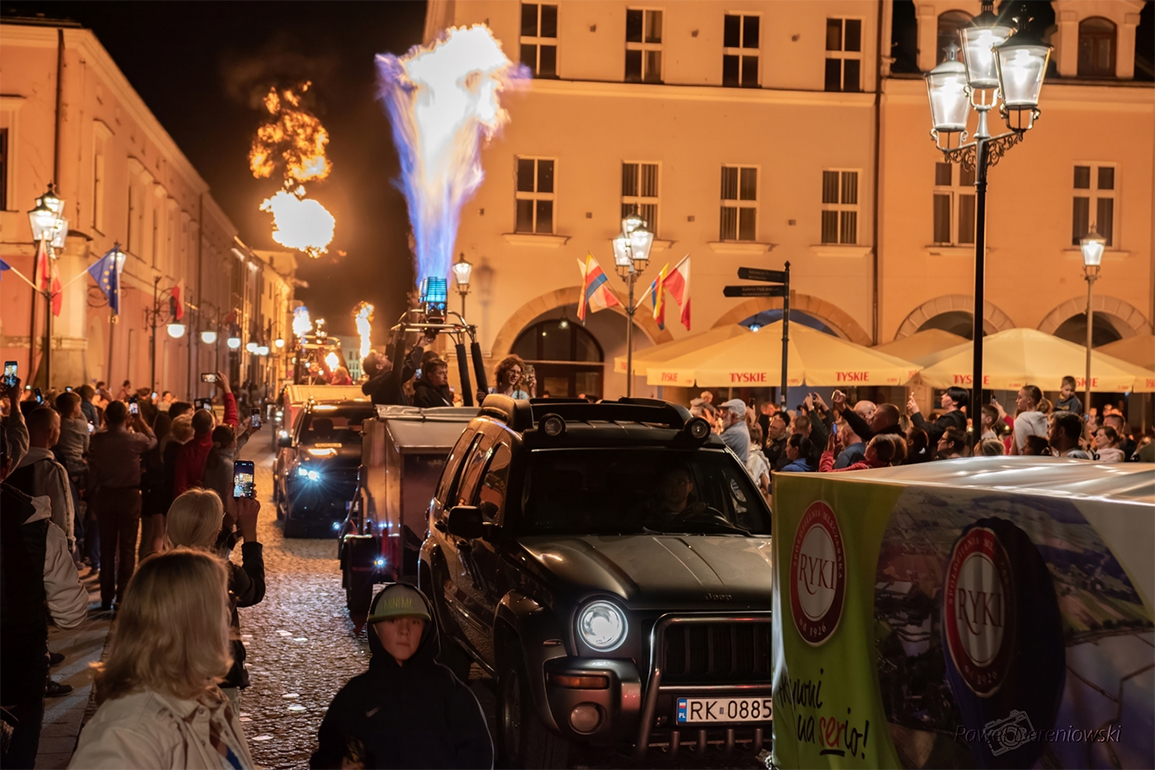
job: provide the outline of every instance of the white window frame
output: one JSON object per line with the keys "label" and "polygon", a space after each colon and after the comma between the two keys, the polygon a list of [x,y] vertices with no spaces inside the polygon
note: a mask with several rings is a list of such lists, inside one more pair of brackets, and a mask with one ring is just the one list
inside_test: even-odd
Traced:
{"label": "white window frame", "polygon": [[[736,192],[737,198],[726,198],[721,196],[724,191],[720,189],[719,240],[727,242],[757,242],[759,186],[762,179],[760,166],[748,164],[722,164],[721,169],[736,169],[738,174]],[[741,175],[743,170],[754,170],[756,175],[755,188],[755,198],[751,200],[741,198]],[[752,238],[741,238],[741,218],[740,214],[743,209],[754,210],[754,233]],[[725,213],[727,209],[734,209],[734,237],[727,237],[723,230],[725,219]]]}
{"label": "white window frame", "polygon": [[[937,216],[938,208],[932,202],[932,243],[945,246],[949,245],[968,246],[974,244],[975,234],[975,224],[973,216],[975,212],[976,194],[973,181],[964,183],[963,176],[966,170],[961,164],[952,164],[937,160],[935,171],[936,175],[932,200],[940,196],[949,197],[949,212],[951,220],[949,226],[949,240],[944,242],[937,239],[938,223],[933,218]],[[970,239],[963,241],[960,234],[963,218],[963,199],[970,197],[971,225]],[[948,186],[937,183],[937,173],[939,164],[944,164],[951,170],[951,182]],[[975,172],[970,170],[972,181]]]}
{"label": "white window frame", "polygon": [[[837,173],[839,181],[838,188],[839,201],[836,203],[823,201],[820,222],[820,242],[825,245],[858,245],[858,237],[861,201],[861,185],[862,173],[861,169],[828,168],[823,170],[823,181],[822,190],[825,195],[825,178],[827,173]],[[825,217],[825,212],[838,212],[838,239],[833,241],[826,238]],[[847,202],[845,198],[846,186],[845,179],[845,174],[854,174],[854,202]],[[852,238],[847,239],[846,226],[848,219],[844,214],[853,213],[853,231]]]}
{"label": "white window frame", "polygon": [[[625,160],[622,164],[622,186],[621,197],[623,218],[635,210],[646,221],[648,229],[656,235],[659,231],[660,202],[661,190],[661,163],[649,161]],[[651,167],[654,171],[654,189],[655,195],[647,196],[642,194],[642,183],[644,176],[644,167]],[[631,165],[636,166],[635,173],[637,195],[626,195],[625,186],[626,166]]]}
{"label": "white window frame", "polygon": [[[824,68],[826,60],[837,59],[843,62],[840,66],[840,87],[838,92],[858,93],[864,91],[865,70],[863,66],[863,50],[867,26],[864,18],[849,16],[824,16],[823,45],[825,49],[825,26],[832,20],[842,21],[840,46],[839,50],[824,50]],[[846,21],[859,21],[860,28],[859,51],[846,51]],[[858,87],[853,91],[846,91],[846,71],[845,64],[847,60],[859,60],[859,70]],[[825,89],[825,68],[822,75]]]}
{"label": "white window frame", "polygon": [[[536,28],[537,36],[519,36],[519,54],[521,45],[535,45],[535,61],[531,62],[521,61],[529,66],[535,78],[543,77],[553,79],[559,77],[557,56],[559,52],[558,37],[541,37],[541,7],[547,5],[553,6],[558,17],[557,22],[560,28],[560,4],[556,2],[541,2],[531,3],[521,2],[522,10],[527,5],[534,5],[537,9],[537,24]],[[540,71],[541,50],[543,46],[552,46],[555,52],[554,69],[554,75],[541,76]]]}
{"label": "white window frame", "polygon": [[[641,51],[641,73],[639,83],[664,83],[664,45],[666,20],[664,8],[627,6],[627,14],[631,11],[641,11],[643,15],[642,28],[642,42],[626,42],[626,51]],[[647,22],[651,14],[656,12],[662,14],[662,22],[661,39],[658,43],[645,42]],[[659,69],[656,80],[648,78],[647,58],[647,52],[657,52],[659,56]]]}
{"label": "white window frame", "polygon": [[[1071,179],[1072,199],[1072,247],[1079,247],[1079,238],[1075,230],[1074,211],[1074,198],[1088,198],[1088,227],[1094,226],[1099,235],[1108,238],[1106,249],[1118,249],[1120,233],[1119,225],[1120,221],[1119,206],[1120,199],[1118,195],[1121,178],[1119,164],[1114,162],[1090,161],[1075,161],[1072,165]],[[1110,232],[1107,233],[1098,218],[1098,200],[1109,199],[1113,200]],[[1074,172],[1075,167],[1090,167],[1090,188],[1075,188]],[[1108,168],[1113,169],[1113,189],[1101,190],[1098,186],[1099,169]]]}
{"label": "white window frame", "polygon": [[[559,164],[557,157],[517,155],[514,159],[514,186],[515,194],[514,233],[528,234],[551,235],[556,234],[557,226],[557,215],[556,196]],[[521,160],[534,160],[534,191],[530,192],[518,190],[518,165]],[[517,211],[516,201],[528,200],[536,202],[532,209],[532,229],[528,231],[518,230]],[[551,223],[551,229],[547,232],[538,230],[536,201],[546,200],[553,201]],[[538,185],[539,165],[541,161],[551,161],[553,165],[553,192],[541,192],[537,190]]]}
{"label": "white window frame", "polygon": [[[735,12],[724,14],[724,18],[733,16],[739,18],[739,38],[740,46],[736,48],[723,46],[723,52],[724,62],[726,56],[736,56],[738,60],[738,71],[739,83],[735,86],[726,86],[730,87],[753,88],[761,87],[761,68],[762,64],[761,41],[764,36],[764,21],[760,13]],[[757,17],[759,21],[759,46],[751,48],[744,46],[745,40],[745,24],[743,20],[747,17]],[[742,82],[743,60],[752,56],[758,60],[758,69],[755,83],[749,84]]]}

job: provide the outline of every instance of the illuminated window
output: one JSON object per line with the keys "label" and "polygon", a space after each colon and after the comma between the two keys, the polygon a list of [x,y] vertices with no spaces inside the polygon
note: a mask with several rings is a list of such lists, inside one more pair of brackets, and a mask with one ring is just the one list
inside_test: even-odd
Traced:
{"label": "illuminated window", "polygon": [[826,43],[825,90],[836,92],[856,92],[861,90],[862,30],[862,21],[857,19],[828,18],[826,22]]}
{"label": "illuminated window", "polygon": [[822,244],[857,244],[858,193],[858,171],[844,170],[823,170],[822,211]]}
{"label": "illuminated window", "polygon": [[551,159],[528,158],[521,157],[517,159],[517,180],[516,205],[517,211],[516,232],[527,233],[552,234],[554,230],[554,181],[555,161]]}
{"label": "illuminated window", "polygon": [[1093,17],[1082,21],[1079,25],[1078,65],[1077,75],[1087,77],[1114,77],[1115,70],[1116,25],[1105,18]]}
{"label": "illuminated window", "polygon": [[961,49],[961,39],[959,33],[962,28],[970,24],[972,20],[971,15],[963,11],[953,10],[940,14],[938,18],[937,31],[936,65],[941,63],[946,59],[944,50],[952,42],[959,48],[958,55],[958,60],[963,62],[963,53]]}
{"label": "illuminated window", "polygon": [[624,162],[622,166],[622,203],[621,210],[623,218],[636,211],[646,222],[648,229],[656,234],[658,230],[659,165],[651,163]]}
{"label": "illuminated window", "polygon": [[754,167],[738,166],[723,166],[721,173],[721,197],[720,240],[756,241],[757,206],[757,191],[758,169]]}
{"label": "illuminated window", "polygon": [[94,126],[93,141],[93,229],[103,233],[105,229],[105,208],[106,144],[111,133],[102,123],[96,122]]}
{"label": "illuminated window", "polygon": [[626,57],[625,78],[626,82],[662,82],[662,35],[663,11],[646,9],[627,9],[626,30]]}
{"label": "illuminated window", "polygon": [[973,244],[975,232],[975,214],[974,171],[948,163],[940,162],[935,164],[935,184],[933,198],[933,242],[940,245],[961,244]]}
{"label": "illuminated window", "polygon": [[9,160],[9,146],[8,141],[9,135],[7,127],[0,129],[0,211],[4,211],[8,210],[7,200],[8,196]]}
{"label": "illuminated window", "polygon": [[760,17],[756,15],[733,15],[727,14],[724,18],[723,85],[731,87],[759,87],[759,76]]}
{"label": "illuminated window", "polygon": [[521,3],[521,62],[530,68],[534,76],[540,78],[557,78],[557,28],[558,8],[557,4],[541,4]]}
{"label": "illuminated window", "polygon": [[1115,166],[1103,164],[1089,164],[1074,166],[1074,183],[1072,233],[1072,245],[1077,246],[1093,224],[1098,234],[1105,238],[1107,246],[1113,246],[1113,237],[1117,183]]}

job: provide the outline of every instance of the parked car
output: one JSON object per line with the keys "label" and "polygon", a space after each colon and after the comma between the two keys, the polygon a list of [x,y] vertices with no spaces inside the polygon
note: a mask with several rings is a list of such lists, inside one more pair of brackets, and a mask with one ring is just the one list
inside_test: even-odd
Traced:
{"label": "parked car", "polygon": [[497,741],[500,764],[506,767],[562,767],[575,743],[629,747],[640,755],[659,745],[674,754],[690,743],[700,757],[715,748],[761,752],[771,724],[770,511],[742,465],[703,421],[679,406],[644,398],[597,403],[559,399],[524,401],[490,395],[454,446],[429,505],[430,530],[420,554],[419,581],[433,601],[444,632],[445,661],[461,674],[474,662],[497,680]]}
{"label": "parked car", "polygon": [[279,518],[283,518],[285,537],[302,537],[309,533],[335,535],[346,515],[348,506],[356,494],[358,469],[361,458],[361,433],[363,421],[374,414],[374,407],[366,402],[314,403],[309,401],[288,433],[278,439],[278,454],[275,464],[274,500]]}

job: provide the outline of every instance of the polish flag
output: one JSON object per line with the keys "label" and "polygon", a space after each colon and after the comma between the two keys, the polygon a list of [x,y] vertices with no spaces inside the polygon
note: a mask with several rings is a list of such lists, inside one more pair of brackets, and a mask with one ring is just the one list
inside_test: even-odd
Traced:
{"label": "polish flag", "polygon": [[40,290],[49,294],[51,298],[51,308],[53,316],[60,316],[62,308],[62,284],[57,266],[56,260],[50,258],[43,240],[39,242],[38,251],[39,272],[41,284]]}
{"label": "polish flag", "polygon": [[176,321],[182,321],[184,316],[184,302],[183,298],[184,288],[184,279],[181,279],[173,288],[171,292],[172,302],[172,312]]}
{"label": "polish flag", "polygon": [[688,254],[676,265],[674,269],[665,275],[662,284],[663,288],[669,291],[681,311],[680,321],[688,331],[691,327],[690,304],[690,258]]}

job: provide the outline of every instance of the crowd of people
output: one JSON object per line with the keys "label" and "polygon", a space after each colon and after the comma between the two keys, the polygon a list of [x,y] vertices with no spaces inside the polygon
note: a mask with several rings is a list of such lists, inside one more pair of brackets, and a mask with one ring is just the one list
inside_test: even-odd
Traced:
{"label": "crowd of people", "polygon": [[1027,385],[1017,391],[1015,415],[1011,416],[995,398],[980,407],[979,439],[972,451],[968,438],[973,427],[969,415],[970,393],[962,388],[948,388],[940,397],[939,407],[928,419],[912,396],[901,410],[897,405],[860,400],[851,407],[844,392],[834,391],[829,406],[817,392],[807,395],[797,410],[782,410],[771,402],[763,402],[758,413],[739,398],[716,405],[710,390],[691,401],[691,413],[709,420],[724,442],[744,461],[751,476],[766,495],[774,472],[833,472],[946,460],[970,456],[1013,455],[1046,455],[1110,463],[1129,461],[1155,462],[1155,441],[1150,429],[1144,434],[1129,426],[1122,412],[1108,405],[1100,412],[1086,415],[1076,394],[1074,377],[1064,377],[1058,400],[1050,402],[1036,385]]}
{"label": "crowd of people", "polygon": [[[267,578],[257,530],[260,503],[235,493],[232,462],[260,422],[240,424],[237,401],[226,379],[218,373],[215,398],[194,403],[132,389],[127,381],[115,398],[98,383],[44,396],[14,383],[0,391],[0,477],[3,585],[0,589],[0,700],[3,706],[0,767],[33,768],[37,756],[46,698],[72,689],[51,681],[48,671],[64,657],[48,651],[49,625],[69,630],[98,615],[116,620],[105,659],[95,666],[96,712],[84,727],[70,767],[82,768],[255,768],[239,718],[240,692],[249,685],[237,611],[263,600]],[[315,767],[374,767],[401,755],[409,766],[492,768],[493,750],[482,709],[470,690],[435,660],[440,648],[428,600],[415,587],[394,583],[376,596],[369,617],[372,658],[369,671],[346,684],[328,711],[311,764]],[[445,369],[426,359],[420,387],[443,393]],[[100,607],[90,609],[83,578],[100,577]],[[240,542],[240,559],[230,558]]]}

